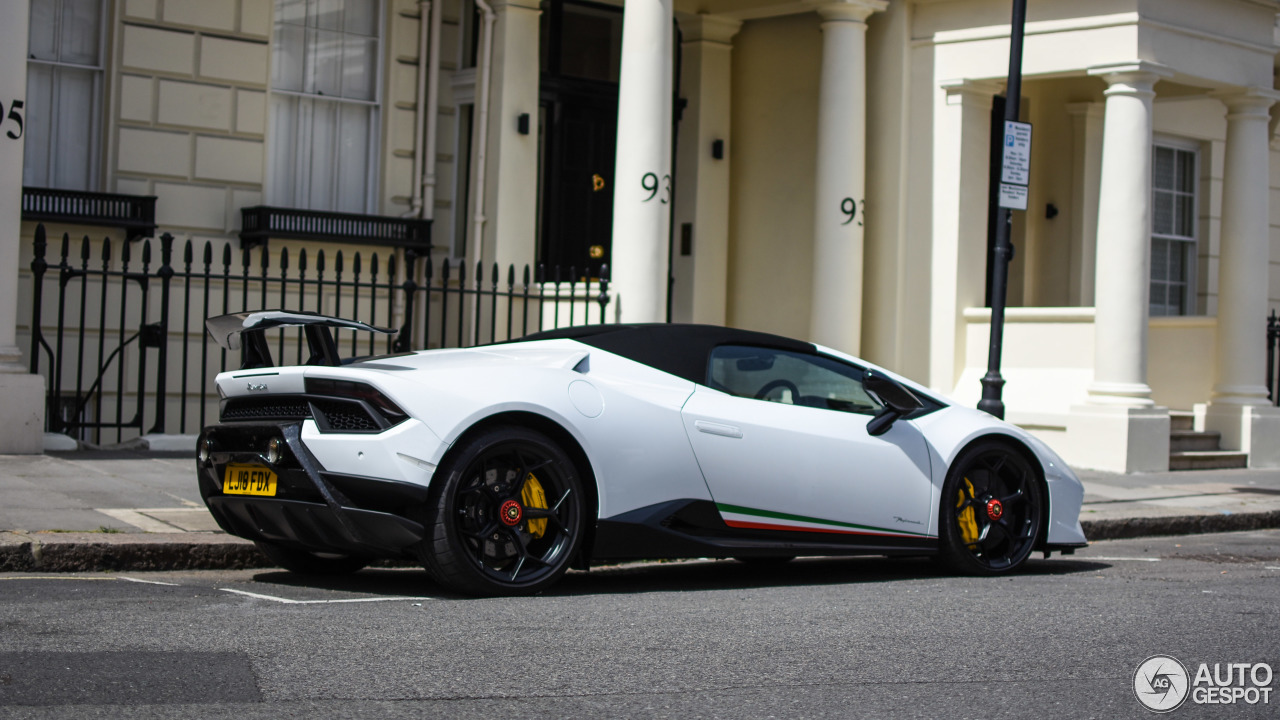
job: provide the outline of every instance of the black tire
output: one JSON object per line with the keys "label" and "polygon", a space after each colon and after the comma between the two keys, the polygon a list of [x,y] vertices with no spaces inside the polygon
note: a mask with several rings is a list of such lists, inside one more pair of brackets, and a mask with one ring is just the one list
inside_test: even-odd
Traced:
{"label": "black tire", "polygon": [[1001,575],[1016,571],[1025,563],[1039,541],[1046,515],[1046,496],[1039,475],[1025,455],[1003,443],[988,440],[979,442],[964,450],[951,467],[943,487],[939,521],[940,559],[945,566],[960,573],[974,575]]}
{"label": "black tire", "polygon": [[255,541],[255,545],[275,564],[292,572],[305,575],[342,575],[357,572],[369,564],[370,560],[363,557],[339,554],[317,553],[278,545],[262,541]]}
{"label": "black tire", "polygon": [[558,581],[579,551],[585,526],[585,499],[575,464],[557,444],[538,432],[513,425],[490,428],[465,441],[438,470],[426,512],[427,538],[417,547],[424,566],[437,581],[461,593],[484,596],[523,595],[538,593]]}

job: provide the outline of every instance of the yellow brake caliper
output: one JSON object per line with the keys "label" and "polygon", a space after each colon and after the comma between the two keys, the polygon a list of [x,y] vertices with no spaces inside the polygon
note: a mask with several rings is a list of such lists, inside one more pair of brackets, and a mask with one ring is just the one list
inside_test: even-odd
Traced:
{"label": "yellow brake caliper", "polygon": [[[972,545],[977,542],[980,532],[976,520],[974,506],[968,506],[959,511],[957,518],[962,541],[967,545]],[[961,508],[966,500],[974,496],[974,490],[970,481],[965,477],[964,487],[958,494],[957,508]]]}
{"label": "yellow brake caliper", "polygon": [[[526,508],[546,509],[548,507],[544,491],[540,483],[531,472],[527,477],[521,493],[521,502]],[[527,524],[528,531],[534,538],[540,538],[545,534],[547,519],[541,518],[539,519],[528,519]]]}

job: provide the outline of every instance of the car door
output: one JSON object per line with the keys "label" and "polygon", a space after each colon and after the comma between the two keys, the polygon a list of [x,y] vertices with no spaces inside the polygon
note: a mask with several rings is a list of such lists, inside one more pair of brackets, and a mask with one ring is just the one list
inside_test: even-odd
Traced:
{"label": "car door", "polygon": [[737,528],[905,538],[929,537],[933,495],[928,447],[920,431],[908,420],[898,420],[883,436],[869,436],[865,425],[883,406],[861,388],[862,369],[826,356],[747,346],[722,346],[712,351],[706,385],[699,385],[682,410],[686,430],[715,503],[726,523]]}

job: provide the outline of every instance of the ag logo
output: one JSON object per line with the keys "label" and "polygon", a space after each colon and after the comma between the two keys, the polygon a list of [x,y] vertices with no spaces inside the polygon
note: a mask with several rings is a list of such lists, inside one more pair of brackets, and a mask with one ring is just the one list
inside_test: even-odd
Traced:
{"label": "ag logo", "polygon": [[1147,708],[1158,713],[1170,712],[1183,704],[1189,693],[1189,675],[1185,667],[1175,658],[1165,655],[1156,655],[1147,659],[1137,667],[1133,680],[1133,688],[1136,698]]}

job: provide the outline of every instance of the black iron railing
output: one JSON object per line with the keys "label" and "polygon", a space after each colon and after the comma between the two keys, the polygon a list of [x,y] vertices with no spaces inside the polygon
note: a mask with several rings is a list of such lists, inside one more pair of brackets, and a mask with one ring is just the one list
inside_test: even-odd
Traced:
{"label": "black iron railing", "polygon": [[242,247],[247,248],[262,244],[271,238],[334,242],[348,244],[410,248],[421,254],[428,254],[431,248],[431,221],[426,219],[390,217],[263,206],[241,208],[242,229],[240,233]]}
{"label": "black iron railing", "polygon": [[128,240],[153,236],[156,229],[155,214],[156,197],[29,187],[24,187],[22,195],[22,216],[24,220],[95,225],[124,228]]}
{"label": "black iron railing", "polygon": [[1269,396],[1273,404],[1280,405],[1280,368],[1277,368],[1277,359],[1280,359],[1280,320],[1277,316],[1276,311],[1272,310],[1267,320],[1266,371],[1266,385]]}
{"label": "black iron railing", "polygon": [[[127,243],[73,241],[65,234],[56,255],[50,259],[43,225],[36,228],[31,267],[33,283],[29,369],[46,374],[48,391],[47,429],[96,443],[122,440],[136,433],[189,433],[216,419],[218,400],[211,381],[216,373],[237,366],[239,357],[229,357],[204,332],[203,319],[225,313],[269,309],[305,310],[360,320],[376,326],[400,328],[396,338],[339,330],[336,338],[343,353],[353,356],[435,347],[460,347],[517,338],[542,329],[608,321],[610,297],[606,267],[597,278],[582,278],[572,269],[522,268],[476,267],[469,276],[466,266],[424,258],[409,250],[387,256],[299,251],[293,256],[286,247],[273,254],[267,247],[233,250],[230,245],[187,241],[175,249],[175,239],[167,233],[158,238],[159,264],[153,267],[153,240],[144,240],[139,249]],[[297,329],[268,332],[276,363],[303,363],[305,340]]]}

